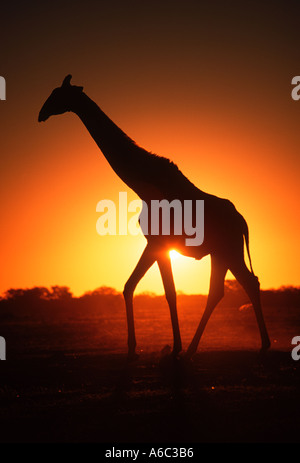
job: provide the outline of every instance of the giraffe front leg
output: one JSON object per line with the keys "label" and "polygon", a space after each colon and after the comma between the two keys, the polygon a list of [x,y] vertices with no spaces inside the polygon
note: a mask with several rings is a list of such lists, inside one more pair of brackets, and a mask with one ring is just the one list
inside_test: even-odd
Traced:
{"label": "giraffe front leg", "polygon": [[173,332],[173,353],[176,357],[180,353],[182,349],[182,345],[179,326],[177,311],[176,292],[173,277],[171,265],[171,261],[168,252],[163,252],[165,253],[161,253],[158,259],[158,263],[164,287],[166,297],[170,310],[171,320]]}
{"label": "giraffe front leg", "polygon": [[125,285],[123,293],[124,298],[125,302],[126,310],[128,333],[128,360],[130,361],[134,360],[138,357],[136,353],[136,342],[134,322],[133,305],[133,297],[134,291],[137,285],[143,276],[156,260],[155,255],[152,251],[148,244],[147,245],[136,267],[128,280]]}
{"label": "giraffe front leg", "polygon": [[131,291],[125,284],[125,287],[123,293],[125,302],[126,310],[127,321],[128,335],[128,360],[133,360],[138,357],[135,351],[136,349],[136,340],[134,323],[133,306],[133,291]]}

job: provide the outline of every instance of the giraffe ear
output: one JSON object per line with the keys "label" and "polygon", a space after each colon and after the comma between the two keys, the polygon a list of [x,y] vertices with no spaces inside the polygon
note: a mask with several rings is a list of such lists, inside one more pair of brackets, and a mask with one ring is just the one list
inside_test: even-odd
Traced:
{"label": "giraffe ear", "polygon": [[70,74],[66,76],[63,81],[62,86],[62,87],[66,87],[71,85],[70,82],[72,78],[72,74],[71,76]]}

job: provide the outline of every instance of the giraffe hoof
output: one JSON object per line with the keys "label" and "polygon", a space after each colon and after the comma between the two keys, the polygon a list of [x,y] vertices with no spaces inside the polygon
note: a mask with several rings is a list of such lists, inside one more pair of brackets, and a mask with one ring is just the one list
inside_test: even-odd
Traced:
{"label": "giraffe hoof", "polygon": [[135,352],[129,352],[127,356],[127,362],[130,363],[131,363],[138,360],[139,359],[139,355]]}
{"label": "giraffe hoof", "polygon": [[190,348],[189,347],[183,356],[184,360],[187,362],[191,361],[196,353],[196,350]]}
{"label": "giraffe hoof", "polygon": [[182,351],[182,347],[181,343],[178,345],[174,345],[173,347],[172,354],[177,357],[179,356]]}
{"label": "giraffe hoof", "polygon": [[161,351],[161,358],[168,357],[169,357],[175,360],[178,360],[180,356],[181,350],[182,349],[176,348],[172,350],[170,346],[168,345],[166,345]]}
{"label": "giraffe hoof", "polygon": [[271,344],[269,340],[265,341],[262,345],[262,346],[259,352],[261,354],[263,354],[267,352],[267,351],[271,346]]}
{"label": "giraffe hoof", "polygon": [[174,360],[180,360],[181,356],[181,351],[176,351],[178,350],[174,351],[173,349],[172,354],[172,356]]}

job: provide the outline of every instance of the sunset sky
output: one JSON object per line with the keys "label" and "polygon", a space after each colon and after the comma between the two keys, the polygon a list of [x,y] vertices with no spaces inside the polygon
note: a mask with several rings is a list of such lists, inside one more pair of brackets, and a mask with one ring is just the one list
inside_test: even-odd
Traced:
{"label": "sunset sky", "polygon": [[[78,118],[73,113],[57,116],[40,125],[37,120],[39,110],[50,93],[68,73],[73,75],[72,83],[84,86],[84,90],[114,122],[142,147],[174,161],[188,178],[202,190],[231,200],[249,224],[252,263],[264,289],[300,284],[299,208],[300,188],[300,102],[291,98],[291,79],[300,73],[300,43],[299,22],[300,6],[298,1],[91,1],[47,1],[7,2],[1,6],[1,51],[0,74],[6,79],[7,101],[0,101],[1,209],[1,264],[0,294],[10,288],[61,285],[69,286],[75,296],[104,285],[121,290],[137,262],[147,241],[141,236],[99,236],[96,231],[96,204],[104,198],[118,202],[119,192],[127,191],[129,200],[138,198],[115,174]],[[186,293],[206,293],[208,289],[210,262],[208,256],[200,262],[179,256],[173,263],[176,288]],[[148,291],[163,293],[160,277],[156,264],[138,286],[137,292]]]}

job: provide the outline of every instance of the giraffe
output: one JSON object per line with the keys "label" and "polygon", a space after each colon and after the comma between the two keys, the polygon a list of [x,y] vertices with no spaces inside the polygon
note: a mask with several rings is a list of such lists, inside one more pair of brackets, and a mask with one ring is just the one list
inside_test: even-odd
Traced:
{"label": "giraffe", "polygon": [[[229,269],[244,289],[252,304],[256,318],[261,340],[261,351],[265,351],[271,346],[262,311],[260,296],[260,283],[253,270],[249,250],[249,237],[247,222],[230,201],[207,193],[196,187],[179,169],[173,162],[166,158],[152,153],[140,147],[117,126],[83,91],[83,87],[70,84],[72,75],[64,77],[61,87],[55,88],[40,110],[38,121],[46,121],[50,116],[71,112],[75,113],[83,123],[114,171],[126,185],[130,188],[149,206],[152,200],[192,200],[194,205],[196,200],[204,200],[204,240],[200,246],[186,245],[186,234],[176,235],[171,232],[168,236],[161,233],[145,235],[147,242],[144,250],[135,268],[124,286],[123,296],[125,301],[128,336],[128,359],[133,360],[138,357],[136,353],[136,343],[133,308],[133,295],[138,284],[150,267],[157,261],[159,268],[170,313],[173,336],[173,348],[172,353],[176,358],[183,353],[177,310],[176,291],[172,271],[169,251],[174,249],[183,255],[199,260],[209,254],[211,259],[211,270],[209,291],[205,308],[193,338],[184,355],[188,360],[196,353],[202,334],[213,311],[224,295],[224,279]],[[246,246],[250,268],[246,265],[244,255],[244,243]]]}

